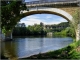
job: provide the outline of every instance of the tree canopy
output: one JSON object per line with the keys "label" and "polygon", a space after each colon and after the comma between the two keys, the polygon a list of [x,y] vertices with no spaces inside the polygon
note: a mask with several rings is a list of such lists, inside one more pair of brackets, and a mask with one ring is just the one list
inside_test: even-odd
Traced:
{"label": "tree canopy", "polygon": [[12,0],[10,1],[1,1],[1,23],[2,21],[1,27],[3,31],[7,31],[11,30],[14,26],[15,25],[17,24],[17,21],[16,16],[17,18],[20,14],[20,10],[24,10],[27,9],[25,4],[22,3],[22,0],[16,1],[18,0]]}

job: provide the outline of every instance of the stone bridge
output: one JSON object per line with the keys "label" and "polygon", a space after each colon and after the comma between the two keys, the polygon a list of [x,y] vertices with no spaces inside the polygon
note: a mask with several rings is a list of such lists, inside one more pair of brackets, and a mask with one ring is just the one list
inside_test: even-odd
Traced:
{"label": "stone bridge", "polygon": [[[48,2],[48,0],[47,1],[45,0],[40,0],[40,1],[26,2],[26,6],[28,7],[29,11],[25,10],[21,10],[20,13],[20,14],[24,14],[24,16],[22,18],[26,16],[28,16],[34,14],[42,14],[46,13],[51,14],[55,14],[60,16],[64,18],[70,22],[74,23],[73,22],[73,14],[76,10],[80,10],[80,6],[79,8],[80,4],[80,1],[76,0],[69,0],[65,1],[67,0],[63,1],[65,0],[61,1],[63,0],[56,1]],[[76,40],[80,40],[80,21],[79,23],[76,30]],[[79,12],[79,16],[80,18],[80,14]],[[10,38],[11,38],[11,37],[10,36]]]}

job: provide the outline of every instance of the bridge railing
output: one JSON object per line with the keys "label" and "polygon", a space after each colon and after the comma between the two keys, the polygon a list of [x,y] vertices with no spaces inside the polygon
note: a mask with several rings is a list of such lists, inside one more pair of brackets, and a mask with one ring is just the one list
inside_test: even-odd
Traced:
{"label": "bridge railing", "polygon": [[69,2],[77,2],[77,0],[58,0],[60,1],[56,0],[58,1],[54,0],[44,0],[42,1],[38,1],[26,2],[26,5],[37,4],[48,3],[53,3],[64,2],[62,3]]}

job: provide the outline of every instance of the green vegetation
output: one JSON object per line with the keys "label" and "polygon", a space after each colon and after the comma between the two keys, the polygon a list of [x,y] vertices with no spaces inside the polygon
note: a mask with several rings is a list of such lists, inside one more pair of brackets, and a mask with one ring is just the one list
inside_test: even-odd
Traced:
{"label": "green vegetation", "polygon": [[54,36],[67,37],[65,36],[73,37],[74,39],[75,35],[73,34],[71,33],[73,33],[73,29],[72,29],[69,27],[66,28],[60,32],[54,32],[53,35]]}
{"label": "green vegetation", "polygon": [[[69,24],[68,22],[62,22],[62,23],[54,25],[45,25],[43,23],[38,24],[40,25],[35,24],[31,26],[25,27],[15,27],[13,30],[13,36],[24,36],[37,35],[45,35],[49,32],[53,32],[53,35],[56,36],[70,36],[71,35],[69,30],[70,30],[69,26],[68,28]],[[44,25],[45,26],[45,30],[44,27]],[[49,28],[52,27],[52,29]]]}
{"label": "green vegetation", "polygon": [[35,36],[42,35],[46,35],[46,31],[43,30],[43,26],[39,25],[32,25],[34,26],[22,27],[15,27],[13,30],[13,36],[32,36],[30,35]]}
{"label": "green vegetation", "polygon": [[42,53],[42,55],[40,52],[40,54],[28,57],[27,59],[32,59],[30,58],[37,59],[80,59],[80,51],[78,51],[76,50],[79,45],[80,47],[80,41],[76,41],[78,42],[74,42],[66,47],[55,51],[51,51],[46,53]]}
{"label": "green vegetation", "polygon": [[45,28],[47,32],[54,32],[52,33],[56,32],[60,32],[66,28],[69,27],[69,22],[62,22],[58,24],[49,25],[45,25]]}
{"label": "green vegetation", "polygon": [[19,0],[12,0],[10,1],[1,1],[1,19],[2,25],[1,23],[2,32],[6,34],[7,32],[12,30],[13,28],[17,23],[19,18],[17,19],[16,19],[20,14],[20,10],[24,10],[27,9],[25,5],[25,4],[22,3],[22,0],[17,1]]}
{"label": "green vegetation", "polygon": [[70,26],[69,22],[62,22],[62,23],[54,25],[49,26],[51,25],[45,25],[53,28],[51,29],[46,29],[47,32],[53,32],[53,36],[64,37],[68,36],[71,37],[75,37],[75,34],[72,32],[74,31]]}

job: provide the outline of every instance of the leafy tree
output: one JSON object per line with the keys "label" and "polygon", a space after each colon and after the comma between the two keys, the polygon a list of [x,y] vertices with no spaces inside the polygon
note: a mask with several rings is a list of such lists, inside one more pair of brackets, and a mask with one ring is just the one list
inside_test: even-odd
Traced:
{"label": "leafy tree", "polygon": [[13,27],[17,24],[17,20],[19,19],[15,19],[20,15],[20,10],[25,10],[26,8],[25,4],[22,3],[22,0],[16,1],[18,0],[12,0],[10,1],[1,1],[1,20],[2,22],[1,27],[3,32],[6,33],[12,29],[13,29]]}
{"label": "leafy tree", "polygon": [[46,31],[44,31],[42,26],[38,25],[32,25],[34,26],[22,27],[15,27],[13,30],[13,36],[24,36],[35,35],[35,36],[38,35],[46,35]]}

